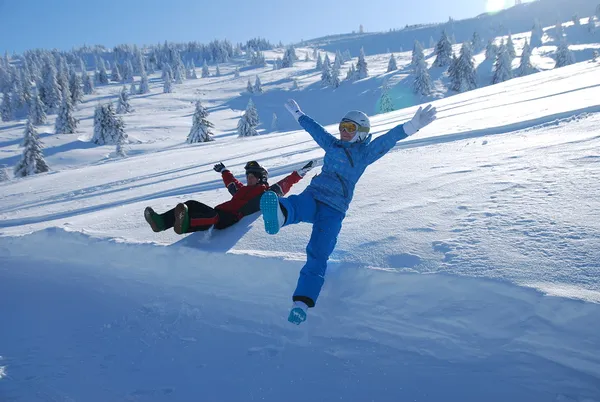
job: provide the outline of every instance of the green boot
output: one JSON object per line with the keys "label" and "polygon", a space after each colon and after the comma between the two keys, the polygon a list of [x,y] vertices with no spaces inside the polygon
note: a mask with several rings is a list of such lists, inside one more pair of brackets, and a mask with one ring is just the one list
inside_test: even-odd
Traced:
{"label": "green boot", "polygon": [[182,234],[187,233],[190,226],[190,221],[189,216],[188,209],[187,205],[183,203],[179,203],[175,208],[174,215],[175,213],[174,231],[178,234]]}
{"label": "green boot", "polygon": [[147,222],[151,227],[154,232],[159,232],[165,230],[164,222],[162,216],[156,213],[151,207],[147,207],[144,211],[144,217]]}

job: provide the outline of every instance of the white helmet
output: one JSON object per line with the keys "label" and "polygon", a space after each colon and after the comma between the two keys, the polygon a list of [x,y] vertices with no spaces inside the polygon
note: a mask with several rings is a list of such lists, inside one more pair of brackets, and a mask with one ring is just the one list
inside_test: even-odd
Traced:
{"label": "white helmet", "polygon": [[346,113],[342,120],[343,121],[351,121],[355,123],[359,126],[357,131],[354,137],[350,142],[362,141],[368,136],[370,129],[370,121],[368,116],[364,113],[360,111],[354,110]]}

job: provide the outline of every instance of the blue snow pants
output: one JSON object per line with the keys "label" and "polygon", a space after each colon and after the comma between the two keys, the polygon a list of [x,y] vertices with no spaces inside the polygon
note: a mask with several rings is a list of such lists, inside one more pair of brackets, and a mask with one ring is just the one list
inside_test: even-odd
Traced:
{"label": "blue snow pants", "polygon": [[302,301],[310,307],[314,307],[324,282],[324,278],[328,260],[335,247],[345,214],[313,198],[312,191],[308,189],[298,195],[293,195],[279,200],[281,204],[287,211],[287,217],[285,226],[302,222],[313,223],[313,227],[311,237],[306,249],[307,261],[300,273],[296,289],[293,295],[293,301]]}

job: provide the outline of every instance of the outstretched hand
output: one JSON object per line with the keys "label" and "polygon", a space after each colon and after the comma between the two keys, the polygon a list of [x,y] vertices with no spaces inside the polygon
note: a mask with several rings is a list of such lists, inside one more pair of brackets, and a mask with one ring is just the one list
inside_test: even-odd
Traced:
{"label": "outstretched hand", "polygon": [[435,120],[437,111],[436,108],[429,104],[425,108],[419,107],[419,108],[411,120],[404,124],[403,126],[405,133],[409,136],[414,134],[422,128],[426,126]]}
{"label": "outstretched hand", "polygon": [[301,168],[296,171],[301,177],[303,177],[313,168],[317,165],[317,161],[315,160],[311,160]]}
{"label": "outstretched hand", "polygon": [[223,170],[227,170],[226,169],[225,165],[221,162],[218,162],[220,163],[214,165],[213,169],[217,172],[221,173]]}
{"label": "outstretched hand", "polygon": [[299,106],[295,100],[291,99],[290,99],[285,103],[285,107],[294,117],[297,121],[303,114],[303,112],[301,111]]}

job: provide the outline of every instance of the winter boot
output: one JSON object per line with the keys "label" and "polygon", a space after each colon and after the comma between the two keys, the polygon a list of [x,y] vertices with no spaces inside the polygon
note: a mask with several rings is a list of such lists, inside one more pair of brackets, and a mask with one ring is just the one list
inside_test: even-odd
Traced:
{"label": "winter boot", "polygon": [[281,208],[277,194],[272,191],[266,191],[262,196],[260,202],[260,208],[262,212],[265,227],[265,231],[269,234],[276,234],[284,224],[286,219]]}
{"label": "winter boot", "polygon": [[190,226],[190,221],[189,216],[188,209],[187,205],[183,203],[179,203],[175,208],[174,213],[175,214],[174,231],[178,234],[182,234],[187,233]]}
{"label": "winter boot", "polygon": [[298,325],[305,321],[307,317],[306,312],[308,306],[304,303],[299,301],[295,301],[293,305],[289,315],[288,320],[291,323]]}
{"label": "winter boot", "polygon": [[154,232],[160,232],[165,230],[165,225],[163,219],[161,215],[156,213],[151,207],[146,207],[144,211],[144,217],[147,222],[151,227]]}

